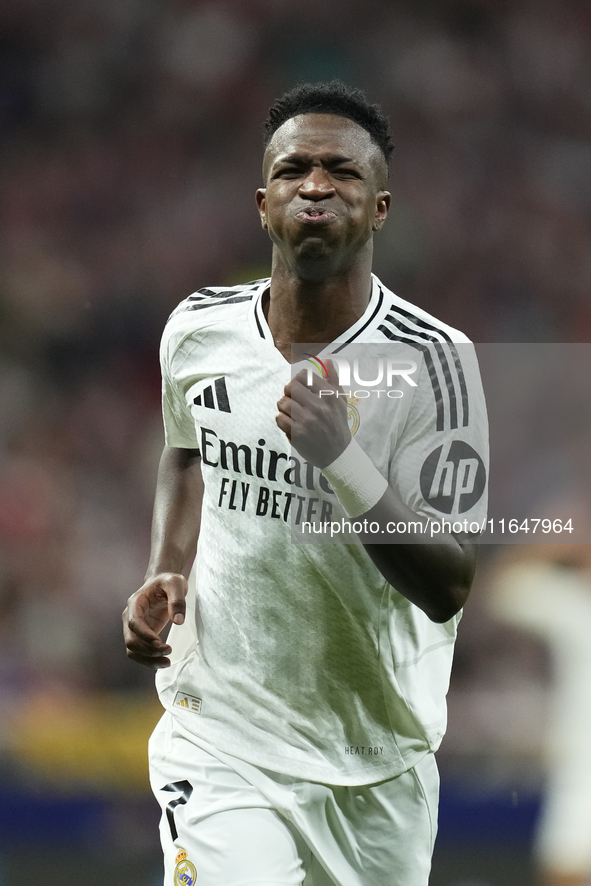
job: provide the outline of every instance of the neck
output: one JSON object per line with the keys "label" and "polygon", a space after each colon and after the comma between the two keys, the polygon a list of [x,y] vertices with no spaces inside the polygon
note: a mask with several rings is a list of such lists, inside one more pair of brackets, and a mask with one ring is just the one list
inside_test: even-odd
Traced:
{"label": "neck", "polygon": [[322,280],[303,279],[280,262],[274,257],[269,300],[266,307],[267,321],[276,346],[288,361],[292,362],[292,345],[298,343],[320,345],[330,343],[359,319],[367,308],[371,295],[371,260],[360,263],[340,274],[335,274]]}

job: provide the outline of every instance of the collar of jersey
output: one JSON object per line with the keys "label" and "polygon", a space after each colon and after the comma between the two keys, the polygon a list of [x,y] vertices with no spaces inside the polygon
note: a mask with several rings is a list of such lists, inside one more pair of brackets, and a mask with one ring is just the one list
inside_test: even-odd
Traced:
{"label": "collar of jersey", "polygon": [[[382,285],[376,276],[372,274],[372,290],[369,302],[364,313],[357,321],[323,349],[319,355],[326,353],[335,353],[355,341],[364,340],[374,327],[384,310],[385,302]],[[270,284],[270,279],[266,279],[256,291],[251,304],[249,319],[258,337],[266,341],[275,349],[282,360],[284,359],[280,353],[275,347],[272,335],[262,308],[262,299]]]}

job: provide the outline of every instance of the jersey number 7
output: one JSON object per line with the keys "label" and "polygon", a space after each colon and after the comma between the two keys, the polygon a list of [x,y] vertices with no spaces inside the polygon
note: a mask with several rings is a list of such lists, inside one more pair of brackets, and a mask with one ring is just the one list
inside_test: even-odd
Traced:
{"label": "jersey number 7", "polygon": [[176,807],[180,805],[185,805],[188,801],[193,791],[193,786],[186,780],[166,784],[162,789],[163,791],[180,792],[181,796],[171,801],[166,808],[166,814],[170,829],[173,842],[177,840],[178,834],[175,822],[174,815]]}

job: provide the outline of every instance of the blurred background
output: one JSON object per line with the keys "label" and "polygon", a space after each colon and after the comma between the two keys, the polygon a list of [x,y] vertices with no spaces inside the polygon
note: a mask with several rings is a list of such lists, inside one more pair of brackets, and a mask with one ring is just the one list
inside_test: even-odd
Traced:
{"label": "blurred background", "polygon": [[[59,886],[81,878],[87,886],[155,886],[162,881],[156,805],[147,790],[146,739],[160,713],[151,673],[127,661],[120,634],[120,612],[146,570],[155,469],[163,441],[159,408],[158,342],[166,317],[180,300],[199,287],[249,281],[269,272],[270,247],[255,212],[254,191],[260,185],[261,125],[272,100],[299,80],[341,79],[360,87],[390,115],[397,148],[392,169],[393,215],[377,240],[376,271],[390,288],[481,342],[587,342],[591,336],[591,8],[586,0],[329,0],[33,0],[0,0],[0,884]],[[464,615],[450,697],[450,728],[439,756],[442,778],[441,822],[432,886],[528,886],[543,882],[585,884],[591,864],[581,849],[546,851],[539,835],[552,782],[551,734],[560,675],[567,671],[550,631],[527,613],[565,608],[552,589],[569,583],[578,628],[588,616],[588,546],[536,547],[536,551],[485,547],[474,593]],[[574,669],[580,679],[574,700],[591,695],[584,635]],[[586,465],[591,437],[585,424],[567,443],[573,458]],[[584,481],[560,507],[573,507],[591,524]],[[591,820],[582,797],[577,822]],[[552,473],[558,462],[547,455],[544,470]],[[561,648],[574,648],[564,627]],[[536,601],[542,584],[551,597]]]}

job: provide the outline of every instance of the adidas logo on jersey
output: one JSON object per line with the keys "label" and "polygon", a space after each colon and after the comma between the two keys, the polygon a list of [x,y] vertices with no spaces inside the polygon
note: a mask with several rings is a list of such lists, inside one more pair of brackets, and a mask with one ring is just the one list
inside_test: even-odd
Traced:
{"label": "adidas logo on jersey", "polygon": [[198,714],[201,714],[202,699],[180,691],[177,691],[173,705]]}
{"label": "adidas logo on jersey", "polygon": [[231,412],[225,380],[225,377],[221,377],[215,380],[214,384],[206,387],[193,399],[194,405],[229,413]]}

